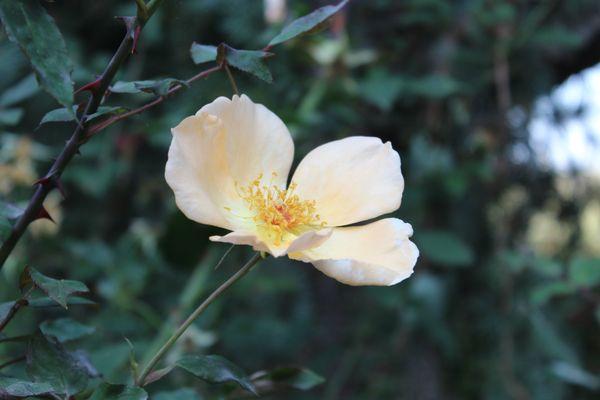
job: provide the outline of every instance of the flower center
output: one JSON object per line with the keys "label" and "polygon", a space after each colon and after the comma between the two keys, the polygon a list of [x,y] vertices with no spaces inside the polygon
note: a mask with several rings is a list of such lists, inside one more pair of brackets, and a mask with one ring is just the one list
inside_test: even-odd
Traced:
{"label": "flower center", "polygon": [[[290,239],[290,235],[297,236],[307,231],[318,229],[325,226],[325,222],[320,220],[320,216],[316,212],[316,202],[312,200],[303,200],[297,195],[293,193],[297,185],[293,182],[288,189],[283,189],[271,183],[267,185],[261,185],[263,174],[261,174],[246,187],[239,187],[236,182],[236,188],[240,196],[246,203],[252,214],[251,218],[263,233],[267,236],[278,246]],[[272,173],[272,178],[276,177],[276,173]]]}

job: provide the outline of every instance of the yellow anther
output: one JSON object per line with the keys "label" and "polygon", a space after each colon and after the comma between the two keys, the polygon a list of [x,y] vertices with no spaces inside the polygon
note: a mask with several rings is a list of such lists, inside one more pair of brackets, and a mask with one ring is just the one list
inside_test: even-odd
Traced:
{"label": "yellow anther", "polygon": [[316,229],[326,226],[325,222],[320,220],[320,216],[316,212],[316,202],[312,200],[303,200],[293,192],[297,186],[293,182],[288,189],[282,189],[271,182],[278,175],[273,172],[271,181],[268,186],[261,183],[263,177],[262,173],[246,187],[241,187],[236,183],[236,191],[245,202],[252,216],[250,217],[263,233],[271,239],[276,246],[280,245],[291,237],[295,237],[307,231]]}

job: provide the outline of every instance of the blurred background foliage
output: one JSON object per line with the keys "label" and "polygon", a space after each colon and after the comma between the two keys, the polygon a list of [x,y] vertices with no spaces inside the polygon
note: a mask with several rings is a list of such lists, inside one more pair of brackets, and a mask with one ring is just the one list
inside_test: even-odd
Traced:
{"label": "blurred background foliage", "polygon": [[[296,164],[307,151],[325,142],[351,135],[373,135],[392,142],[401,155],[406,185],[402,208],[394,215],[412,224],[421,255],[412,278],[392,288],[347,287],[324,276],[309,265],[284,259],[267,259],[195,323],[169,357],[191,353],[222,354],[250,372],[280,365],[303,365],[328,379],[310,392],[285,393],[272,398],[309,399],[597,399],[600,391],[600,172],[583,168],[557,169],[537,155],[531,145],[529,128],[537,101],[572,76],[600,62],[600,9],[597,0],[510,1],[506,0],[356,0],[332,20],[330,29],[277,47],[268,62],[275,81],[270,85],[235,70],[239,89],[277,113],[289,126],[296,144]],[[27,264],[48,275],[86,281],[98,306],[22,311],[5,331],[7,335],[27,334],[43,321],[69,317],[81,323],[88,334],[69,345],[88,353],[95,368],[114,383],[128,379],[130,340],[140,361],[158,344],[157,331],[167,335],[184,315],[249,256],[249,250],[236,247],[220,270],[212,269],[227,247],[209,243],[208,236],[217,230],[188,221],[177,208],[163,176],[171,127],[219,95],[231,96],[231,88],[223,72],[198,82],[159,107],[110,127],[85,145],[64,176],[67,199],[57,193],[46,200],[46,207],[57,223],[37,220],[0,274],[0,302],[16,299],[18,275]],[[138,50],[116,78],[123,81],[190,77],[199,71],[189,57],[191,42],[217,45],[223,41],[238,49],[262,49],[286,20],[308,13],[326,1],[170,0],[142,32]],[[0,36],[0,196],[20,204],[31,196],[31,183],[44,173],[63,145],[74,124],[54,123],[36,127],[44,114],[58,105],[37,87],[25,57],[4,35]],[[62,31],[75,66],[74,79],[79,87],[100,73],[122,38],[122,28],[113,16],[135,14],[134,1],[64,1],[44,4]],[[152,398],[210,399],[216,390],[177,372],[148,388]],[[106,104],[133,107],[153,97],[143,94],[111,94]],[[23,353],[19,345],[0,345],[0,363]],[[567,111],[555,107],[551,113],[557,127]],[[160,392],[174,387],[183,388],[177,394]],[[16,364],[2,372],[23,368]]]}

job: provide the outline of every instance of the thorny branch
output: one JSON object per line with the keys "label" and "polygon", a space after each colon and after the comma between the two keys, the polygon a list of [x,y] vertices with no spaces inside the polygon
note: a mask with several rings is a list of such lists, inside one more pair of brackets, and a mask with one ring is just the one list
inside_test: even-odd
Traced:
{"label": "thorny branch", "polygon": [[[118,118],[105,121],[106,125],[102,127],[95,126],[95,130],[92,131],[86,121],[87,117],[96,112],[101,103],[105,93],[120,67],[134,50],[141,30],[164,0],[150,0],[145,6],[142,13],[138,12],[137,18],[131,18],[125,22],[127,30],[122,41],[100,77],[90,85],[86,85],[85,89],[90,91],[91,95],[79,116],[79,123],[63,149],[44,177],[36,182],[36,190],[30,199],[26,208],[13,226],[9,235],[0,247],[0,270],[31,222],[39,218],[44,212],[43,203],[49,193],[56,188],[61,188],[60,178],[65,168],[77,153],[81,145],[87,141],[92,135],[101,129],[119,120],[141,112],[150,107],[164,101],[164,97],[159,98],[141,108],[122,115]],[[192,81],[202,77],[213,71],[209,70],[190,79]],[[172,88],[170,92],[174,92],[181,89],[181,84]],[[216,66],[214,70],[221,68]]]}

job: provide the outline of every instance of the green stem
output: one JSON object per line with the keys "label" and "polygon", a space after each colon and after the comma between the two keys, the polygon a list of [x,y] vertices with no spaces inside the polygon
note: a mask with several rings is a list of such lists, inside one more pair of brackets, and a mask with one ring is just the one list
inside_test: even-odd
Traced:
{"label": "green stem", "polygon": [[152,16],[156,10],[160,5],[163,1],[164,0],[151,0],[146,4],[146,8],[147,6],[149,16]]}
{"label": "green stem", "polygon": [[210,294],[208,298],[197,307],[183,323],[169,338],[153,357],[143,370],[139,376],[136,383],[137,386],[144,386],[145,380],[159,362],[200,314],[218,297],[238,280],[248,273],[261,259],[261,255],[257,253],[240,269],[212,293]]}
{"label": "green stem", "polygon": [[222,64],[223,65],[225,69],[232,87],[234,94],[239,95],[239,91],[236,82],[230,69],[226,62]]}

